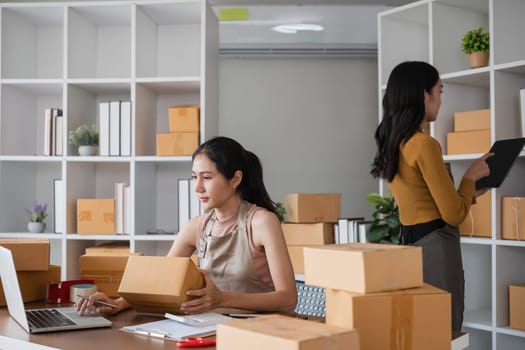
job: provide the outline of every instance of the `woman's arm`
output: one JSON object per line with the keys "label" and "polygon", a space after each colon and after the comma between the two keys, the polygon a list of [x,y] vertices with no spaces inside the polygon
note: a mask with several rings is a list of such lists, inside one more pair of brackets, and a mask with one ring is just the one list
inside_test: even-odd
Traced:
{"label": "woman's arm", "polygon": [[190,257],[194,252],[196,248],[196,241],[200,223],[202,218],[203,217],[199,216],[190,219],[183,227],[172,244],[167,256],[184,257]]}

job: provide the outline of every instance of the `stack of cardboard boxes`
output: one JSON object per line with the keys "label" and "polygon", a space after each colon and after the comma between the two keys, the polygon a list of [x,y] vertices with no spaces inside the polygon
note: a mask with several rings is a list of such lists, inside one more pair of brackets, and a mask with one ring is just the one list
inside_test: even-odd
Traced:
{"label": "stack of cardboard boxes", "polygon": [[[60,266],[50,265],[50,244],[48,239],[1,239],[0,245],[10,250],[12,254],[23,299],[24,302],[29,302],[45,300],[48,283],[53,282],[60,281],[61,277],[61,271]],[[0,284],[0,306],[5,306],[6,302],[1,283]]]}
{"label": "stack of cardboard boxes", "polygon": [[169,133],[157,133],[157,156],[186,156],[191,155],[199,145],[199,138],[200,124],[199,122],[200,110],[199,106],[178,106],[169,108]]}
{"label": "stack of cardboard boxes", "polygon": [[490,149],[491,143],[490,130],[491,132],[490,115],[490,109],[483,109],[461,112],[456,112],[454,115],[454,132],[447,133],[447,152],[449,155],[478,153],[485,153]]}
{"label": "stack of cardboard boxes", "polygon": [[288,194],[283,199],[283,205],[286,211],[285,217],[285,221],[282,225],[284,235],[294,271],[297,274],[304,274],[304,265],[303,248],[310,246],[316,246],[334,243],[334,225],[337,221],[340,215],[340,194],[329,194],[303,193],[301,194]]}

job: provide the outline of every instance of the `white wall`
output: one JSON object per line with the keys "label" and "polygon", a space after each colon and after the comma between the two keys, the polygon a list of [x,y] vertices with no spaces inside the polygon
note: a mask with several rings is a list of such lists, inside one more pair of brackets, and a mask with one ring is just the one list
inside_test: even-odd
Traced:
{"label": "white wall", "polygon": [[302,192],[342,192],[342,204],[341,215],[345,217],[358,215],[370,217],[373,208],[366,201],[366,194],[378,191],[378,182],[369,175],[370,167],[376,149],[373,134],[378,121],[377,110],[377,60],[370,58],[240,58],[222,57],[220,64],[219,95],[220,106],[219,121],[219,131],[221,135],[233,137],[259,156],[263,164],[265,180],[270,195],[274,201],[280,201],[284,194]]}

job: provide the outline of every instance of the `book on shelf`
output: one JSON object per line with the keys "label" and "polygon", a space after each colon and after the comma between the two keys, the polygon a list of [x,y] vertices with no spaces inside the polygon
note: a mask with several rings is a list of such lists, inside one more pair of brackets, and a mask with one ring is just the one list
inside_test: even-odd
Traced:
{"label": "book on shelf", "polygon": [[109,156],[110,129],[109,103],[110,102],[101,102],[99,105],[99,154],[102,156]]}
{"label": "book on shelf", "polygon": [[364,243],[368,243],[367,234],[368,232],[373,222],[374,221],[368,220],[362,220],[356,222],[356,230],[358,238],[358,242]]}
{"label": "book on shelf", "polygon": [[63,127],[62,110],[58,108],[46,108],[44,114],[44,147],[43,154],[48,156],[57,155],[62,155],[63,135]]}
{"label": "book on shelf", "polygon": [[131,189],[129,185],[124,186],[123,210],[124,215],[123,226],[123,233],[126,234],[130,234],[131,232],[131,221],[133,217],[131,209]]}
{"label": "book on shelf", "polygon": [[49,156],[52,154],[51,151],[51,146],[52,118],[52,109],[50,108],[46,108],[45,110],[44,121],[44,143],[43,154]]}
{"label": "book on shelf", "polygon": [[179,232],[183,226],[190,218],[190,179],[178,179],[178,216]]}
{"label": "book on shelf", "polygon": [[189,184],[190,200],[190,218],[191,218],[202,215],[203,211],[201,203],[195,191],[193,190],[195,181],[194,179],[191,179]]}
{"label": "book on shelf", "polygon": [[124,210],[124,194],[125,188],[127,184],[123,182],[118,182],[114,184],[115,188],[115,233],[120,234],[126,233],[124,231],[124,215],[125,217]]}
{"label": "book on shelf", "polygon": [[64,130],[63,117],[61,113],[58,115],[54,116],[55,135],[54,142],[55,146],[55,150],[54,155],[61,156],[63,155],[63,148]]}
{"label": "book on shelf", "polygon": [[64,221],[66,212],[65,198],[64,196],[65,192],[64,185],[64,181],[61,179],[54,179],[53,183],[54,203],[54,223],[55,233],[65,233]]}
{"label": "book on shelf", "polygon": [[358,235],[356,226],[356,222],[360,221],[365,219],[362,217],[352,217],[348,218],[339,218],[337,225],[337,235],[334,240],[339,244],[344,244],[358,242]]}
{"label": "book on shelf", "polygon": [[120,137],[120,156],[131,156],[131,130],[132,126],[131,111],[131,101],[120,101],[120,122],[121,126]]}
{"label": "book on shelf", "polygon": [[110,121],[109,126],[109,156],[120,156],[120,137],[121,133],[120,110],[120,101],[109,101],[109,117]]}

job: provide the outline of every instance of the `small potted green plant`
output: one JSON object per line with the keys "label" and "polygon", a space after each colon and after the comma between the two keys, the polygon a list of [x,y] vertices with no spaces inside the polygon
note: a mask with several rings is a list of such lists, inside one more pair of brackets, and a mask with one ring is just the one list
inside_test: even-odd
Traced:
{"label": "small potted green plant", "polygon": [[464,36],[461,43],[461,48],[463,52],[469,56],[469,60],[471,68],[483,67],[488,65],[489,58],[490,42],[489,34],[484,27],[479,27],[479,28],[468,31]]}
{"label": "small potted green plant", "polygon": [[73,145],[78,146],[78,151],[79,155],[94,155],[97,153],[97,149],[99,141],[99,133],[94,126],[81,125],[74,130],[70,131],[68,139],[69,143]]}
{"label": "small potted green plant", "polygon": [[373,214],[373,221],[367,233],[367,241],[373,243],[386,243],[399,244],[398,234],[399,235],[400,224],[398,209],[394,199],[391,195],[382,196],[378,193],[370,193],[367,197],[367,201],[371,204],[375,206],[375,210]]}
{"label": "small potted green plant", "polygon": [[33,204],[32,209],[24,208],[28,221],[28,228],[29,232],[36,233],[40,233],[44,231],[46,227],[44,220],[47,216],[47,203],[39,204],[36,199]]}

